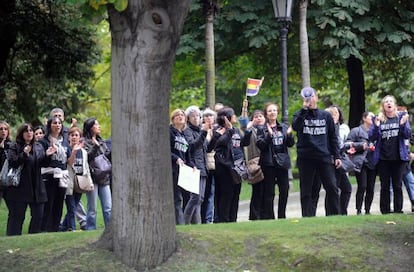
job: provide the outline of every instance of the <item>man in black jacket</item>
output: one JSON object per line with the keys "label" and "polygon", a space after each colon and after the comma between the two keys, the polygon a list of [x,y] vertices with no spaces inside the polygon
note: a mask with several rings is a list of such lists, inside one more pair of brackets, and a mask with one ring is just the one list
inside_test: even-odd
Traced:
{"label": "man in black jacket", "polygon": [[339,214],[339,198],[338,189],[335,176],[335,168],[339,168],[341,164],[338,141],[335,131],[335,126],[331,115],[327,111],[317,109],[318,98],[314,89],[310,87],[304,87],[301,92],[303,100],[303,108],[294,114],[293,118],[292,127],[297,133],[297,166],[299,170],[300,182],[300,190],[302,213],[303,217],[315,216],[315,198],[318,193],[314,191],[318,186],[319,178],[326,191],[326,215],[334,215]]}

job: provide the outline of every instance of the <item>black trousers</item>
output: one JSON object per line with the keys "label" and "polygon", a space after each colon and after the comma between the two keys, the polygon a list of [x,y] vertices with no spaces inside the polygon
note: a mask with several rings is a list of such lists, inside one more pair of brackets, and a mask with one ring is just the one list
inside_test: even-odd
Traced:
{"label": "black trousers", "polygon": [[392,183],[393,195],[394,213],[401,213],[402,211],[403,204],[402,181],[402,177],[404,162],[400,160],[387,161],[385,160],[380,160],[378,166],[378,172],[380,179],[381,184],[380,195],[380,210],[382,214],[386,214],[391,212],[390,203],[390,187]]}
{"label": "black trousers", "polygon": [[234,183],[230,172],[231,169],[221,164],[216,163],[215,182],[215,189],[216,205],[215,209],[217,212],[217,219],[218,223],[231,222],[237,222],[237,217],[239,201],[239,197],[241,189],[241,183],[237,184]]}
{"label": "black trousers", "polygon": [[249,220],[258,220],[262,219],[263,215],[263,199],[264,185],[264,181],[263,180],[251,185],[252,187],[252,191],[250,203],[249,216]]}
{"label": "black trousers", "polygon": [[264,180],[260,183],[262,183],[262,189],[261,193],[262,207],[261,212],[260,219],[275,219],[274,208],[275,186],[277,184],[279,189],[278,206],[278,218],[286,218],[286,208],[288,197],[289,185],[288,170],[281,168],[277,168],[273,166],[262,166],[262,170],[264,175]]}
{"label": "black trousers", "polygon": [[7,235],[11,236],[12,235],[22,235],[22,229],[25,218],[26,211],[28,206],[30,207],[31,217],[28,233],[37,233],[41,232],[41,224],[43,215],[44,203],[30,203],[18,201],[10,200],[5,200],[6,204],[9,210],[7,224]]}
{"label": "black trousers", "polygon": [[337,185],[340,190],[339,196],[340,210],[340,214],[343,215],[348,215],[347,210],[351,196],[352,192],[352,186],[349,180],[347,173],[345,172],[341,169],[335,169],[337,184]]}
{"label": "black trousers", "polygon": [[49,232],[58,232],[59,230],[60,221],[62,217],[64,201],[65,196],[66,192],[66,188],[59,187],[59,180],[54,178],[52,174],[42,175],[42,178],[45,183],[48,201],[45,203],[42,224],[42,231]]}
{"label": "black trousers", "polygon": [[356,210],[359,211],[362,209],[362,205],[364,201],[365,196],[365,212],[370,213],[371,206],[373,201],[375,185],[376,176],[377,172],[376,169],[371,169],[366,166],[362,166],[361,172],[355,174],[357,182],[356,203]]}
{"label": "black trousers", "polygon": [[297,166],[299,170],[300,182],[300,192],[302,211],[302,217],[308,217],[315,216],[315,201],[316,195],[320,192],[314,189],[318,187],[318,176],[326,192],[326,215],[335,215],[339,214],[339,197],[338,188],[335,175],[335,167],[333,164],[317,160],[307,159],[297,159]]}

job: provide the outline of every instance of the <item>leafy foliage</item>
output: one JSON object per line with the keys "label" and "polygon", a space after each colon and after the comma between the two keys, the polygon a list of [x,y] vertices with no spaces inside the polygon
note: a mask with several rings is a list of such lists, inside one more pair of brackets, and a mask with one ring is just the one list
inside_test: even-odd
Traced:
{"label": "leafy foliage", "polygon": [[0,20],[12,22],[9,29],[17,34],[6,61],[7,65],[0,77],[0,88],[4,94],[4,106],[0,110],[0,114],[13,124],[22,118],[35,124],[41,122],[44,116],[48,115],[50,109],[57,106],[63,108],[68,116],[80,111],[83,107],[83,101],[86,96],[93,93],[90,81],[94,74],[90,67],[99,60],[99,55],[93,38],[95,30],[90,24],[86,24],[82,21],[81,16],[77,10],[59,1],[55,3],[47,1],[28,1],[23,3],[18,0],[14,10]]}

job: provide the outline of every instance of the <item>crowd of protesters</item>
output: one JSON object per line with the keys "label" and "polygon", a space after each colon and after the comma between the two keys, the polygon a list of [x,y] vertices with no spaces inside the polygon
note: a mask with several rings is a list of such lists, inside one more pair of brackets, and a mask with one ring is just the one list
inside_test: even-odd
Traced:
{"label": "crowd of protesters", "polygon": [[[345,123],[341,109],[333,104],[325,110],[318,109],[318,93],[311,87],[302,88],[302,108],[294,114],[291,125],[278,121],[279,105],[273,102],[266,103],[263,108],[254,110],[249,119],[247,98],[243,102],[241,114],[238,119],[234,109],[218,103],[213,109],[201,109],[193,105],[184,110],[175,108],[170,115],[170,137],[174,207],[176,224],[190,224],[236,222],[242,182],[247,181],[252,187],[249,220],[275,219],[274,205],[276,184],[278,189],[277,218],[285,219],[293,166],[298,168],[302,217],[315,216],[321,187],[326,190],[325,205],[326,215],[347,215],[352,188],[349,178],[350,171],[355,175],[357,183],[355,210],[359,216],[365,208],[365,214],[370,214],[373,199],[376,176],[380,179],[380,212],[386,214],[391,212],[402,213],[403,203],[402,183],[406,188],[414,211],[414,177],[409,163],[414,159],[414,154],[409,151],[413,139],[409,122],[409,115],[406,107],[398,107],[394,96],[387,95],[381,101],[379,114],[364,112],[361,119],[361,125],[350,130]],[[110,222],[112,208],[111,187],[111,174],[98,175],[91,170],[90,164],[100,157],[111,159],[110,141],[104,141],[100,135],[101,128],[96,118],[88,118],[81,129],[74,118],[69,128],[63,125],[65,111],[55,107],[51,112],[45,125],[35,127],[26,123],[19,126],[15,139],[11,139],[9,123],[0,120],[0,169],[7,160],[9,167],[21,167],[20,185],[1,188],[0,192],[8,208],[7,235],[21,235],[27,208],[31,208],[28,233],[67,231],[75,230],[78,220],[80,229],[92,230],[97,228],[97,200],[100,199],[105,227]],[[180,169],[183,164],[200,171],[197,180],[198,192],[188,192],[179,185]],[[297,161],[292,163],[289,150],[296,144]],[[80,179],[87,183],[86,188],[80,189],[78,183]],[[84,193],[87,198],[86,212],[81,199]],[[65,203],[67,213],[63,215]]]}
{"label": "crowd of protesters", "polygon": [[[78,218],[80,229],[87,230],[96,229],[96,204],[98,195],[101,201],[104,221],[106,226],[110,220],[112,203],[110,187],[110,172],[100,178],[92,173],[89,165],[98,155],[105,154],[109,161],[112,154],[100,135],[101,129],[98,121],[94,118],[90,118],[85,121],[82,128],[77,127],[77,122],[74,118],[69,128],[63,126],[64,112],[61,108],[53,108],[44,126],[33,127],[31,124],[25,123],[18,128],[15,140],[11,139],[10,126],[6,121],[0,121],[0,169],[7,160],[9,168],[22,168],[18,186],[2,187],[0,191],[8,209],[7,227],[6,235],[21,235],[27,208],[30,208],[30,220],[28,233],[67,231],[76,230],[75,218]],[[86,212],[80,200],[84,192],[87,197],[87,207]],[[82,189],[78,185],[80,179],[84,180]],[[65,203],[67,213],[63,217],[63,212]]]}
{"label": "crowd of protesters", "polygon": [[[214,109],[207,108],[202,111],[196,106],[191,106],[185,110],[176,109],[171,113],[170,138],[173,171],[176,224],[211,223],[236,222],[241,184],[243,179],[253,186],[250,204],[249,220],[275,219],[274,205],[276,184],[278,188],[277,219],[286,218],[286,212],[292,167],[297,167],[299,176],[300,198],[303,217],[315,216],[321,187],[326,190],[325,205],[325,215],[347,215],[352,192],[349,174],[355,175],[357,184],[355,210],[359,216],[365,208],[365,214],[370,214],[374,195],[375,180],[378,175],[381,187],[380,200],[380,212],[384,214],[392,212],[401,213],[403,199],[402,186],[404,182],[414,213],[414,177],[409,163],[414,159],[414,154],[410,152],[410,146],[413,142],[407,109],[403,107],[398,108],[394,96],[387,95],[381,101],[379,114],[375,115],[371,112],[364,112],[361,117],[361,125],[351,130],[345,123],[342,111],[338,106],[333,105],[324,110],[318,109],[318,94],[311,86],[301,89],[301,95],[303,99],[302,108],[294,114],[291,125],[278,121],[279,106],[275,103],[266,103],[263,109],[253,110],[250,119],[248,115],[248,100],[244,99],[241,114],[238,119],[232,108],[217,104]],[[184,164],[200,170],[200,187],[199,194],[189,193],[178,185],[180,166]],[[292,164],[288,150],[296,144],[297,161]],[[239,169],[245,167],[245,173]],[[187,215],[191,206],[191,213]]]}

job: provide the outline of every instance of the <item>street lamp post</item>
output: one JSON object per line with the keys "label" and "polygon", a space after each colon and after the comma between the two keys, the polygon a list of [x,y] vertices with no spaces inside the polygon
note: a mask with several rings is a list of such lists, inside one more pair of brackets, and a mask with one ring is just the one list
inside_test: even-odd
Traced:
{"label": "street lamp post", "polygon": [[281,81],[282,89],[282,123],[288,123],[288,94],[287,57],[287,36],[290,22],[292,21],[291,14],[292,10],[293,0],[272,0],[273,7],[275,16],[280,25],[281,51],[281,67],[282,83]]}

